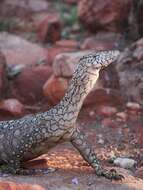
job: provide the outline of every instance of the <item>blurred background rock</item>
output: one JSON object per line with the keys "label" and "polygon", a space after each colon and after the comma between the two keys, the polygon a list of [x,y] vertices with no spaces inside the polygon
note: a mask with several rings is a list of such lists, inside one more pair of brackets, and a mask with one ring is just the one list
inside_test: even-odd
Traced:
{"label": "blurred background rock", "polygon": [[[121,106],[125,101],[136,101],[140,104],[143,104],[142,100],[143,96],[142,72],[143,66],[142,61],[143,57],[142,40],[143,31],[142,16],[143,0],[109,0],[105,1],[93,0],[85,1],[87,0],[60,0],[56,1],[40,0],[4,0],[0,2],[0,43],[1,53],[4,58],[1,58],[1,66],[3,63],[3,59],[5,59],[6,71],[4,75],[5,80],[1,80],[1,86],[7,86],[7,89],[3,87],[1,91],[1,98],[15,98],[25,104],[32,105],[38,102],[46,101],[47,105],[56,104],[63,96],[68,86],[62,89],[63,80],[67,83],[72,76],[74,65],[76,65],[80,56],[88,51],[92,50],[99,51],[97,50],[120,49],[122,52],[121,57],[115,64],[110,66],[106,71],[103,71],[98,84],[92,93],[96,95],[99,93],[97,97],[97,101],[92,97],[88,102],[116,104],[117,101]],[[52,89],[48,86],[54,86],[54,81],[56,81],[56,88]],[[109,101],[110,97],[114,96],[114,101]],[[64,73],[54,74],[59,72],[59,68]],[[78,56],[75,52],[79,51]],[[59,77],[63,79],[62,80],[58,80]]]}

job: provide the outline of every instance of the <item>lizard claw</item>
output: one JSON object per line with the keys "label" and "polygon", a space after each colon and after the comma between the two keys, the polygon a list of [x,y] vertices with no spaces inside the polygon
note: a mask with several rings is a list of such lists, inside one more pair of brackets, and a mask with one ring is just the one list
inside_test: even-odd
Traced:
{"label": "lizard claw", "polygon": [[[104,176],[106,178],[112,180],[123,180],[125,177],[122,175],[118,174],[118,172],[114,169],[110,169],[112,170],[107,171],[109,170],[103,170],[100,172],[100,176]],[[98,173],[97,175],[99,176]]]}
{"label": "lizard claw", "polygon": [[[114,180],[121,180],[125,178],[123,175],[118,174],[118,172],[114,169],[109,170],[107,173],[106,171],[104,176],[109,179]],[[103,172],[103,174],[104,174],[104,173]]]}

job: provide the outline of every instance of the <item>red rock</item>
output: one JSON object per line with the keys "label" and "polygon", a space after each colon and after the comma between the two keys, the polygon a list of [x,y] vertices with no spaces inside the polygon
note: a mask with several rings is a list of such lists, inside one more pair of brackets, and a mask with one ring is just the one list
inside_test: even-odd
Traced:
{"label": "red rock", "polygon": [[98,106],[101,105],[108,105],[113,106],[120,107],[124,104],[125,100],[124,99],[121,95],[117,90],[102,88],[97,88],[99,87],[95,88],[93,91],[92,90],[85,100],[84,104],[85,106],[94,105]]}
{"label": "red rock", "polygon": [[61,35],[61,23],[59,15],[54,13],[55,14],[51,13],[53,14],[49,14],[38,24],[37,29],[37,33],[38,37],[41,42],[53,42],[53,43],[59,40]]}
{"label": "red rock", "polygon": [[118,48],[125,45],[125,41],[123,40],[123,36],[121,34],[110,32],[98,32],[96,35],[89,37],[86,38],[81,45],[81,49],[85,50],[86,49],[93,49],[98,51],[103,50],[108,50],[113,49],[118,47]]}
{"label": "red rock", "polygon": [[23,104],[16,99],[5,99],[7,100],[2,100],[0,103],[0,110],[3,111],[7,112],[14,116],[21,116],[23,114],[24,108]]}
{"label": "red rock", "polygon": [[117,113],[117,108],[109,106],[105,106],[104,105],[97,107],[97,108],[96,112],[97,110],[97,114],[107,117],[110,117],[116,114],[114,113]]}
{"label": "red rock", "polygon": [[57,46],[69,48],[77,49],[78,47],[78,42],[74,40],[69,40],[63,39],[61,40],[56,42],[55,45]]}
{"label": "red rock", "polygon": [[48,80],[52,73],[52,70],[50,66],[46,65],[40,65],[30,68],[28,67],[23,70],[18,76],[14,78],[11,85],[11,89],[9,93],[10,98],[11,97],[14,97],[18,99],[27,104],[31,104],[36,103],[42,99],[43,98],[44,98],[43,94],[43,90],[42,90],[44,83]]}
{"label": "red rock", "polygon": [[6,65],[6,61],[4,56],[0,51],[0,99],[4,98],[4,97],[6,94],[6,89],[8,84],[7,77]]}
{"label": "red rock", "polygon": [[108,1],[102,0],[89,0],[91,1],[84,0],[80,0],[78,6],[78,12],[79,18],[85,27],[89,30],[95,32],[96,30],[96,32],[100,30],[117,32],[124,31],[124,27],[128,20],[129,14],[132,7],[132,0],[125,0],[127,1],[121,0],[113,0],[115,1],[109,0]]}
{"label": "red rock", "polygon": [[72,77],[74,71],[78,63],[80,58],[90,52],[88,51],[78,51],[80,52],[66,53],[62,53],[56,56],[54,60],[53,67],[53,71],[55,76],[60,77]]}
{"label": "red rock", "polygon": [[55,105],[62,99],[65,94],[66,91],[68,87],[68,83],[67,79],[61,78],[57,78],[53,76],[44,84],[43,88],[43,92],[44,94],[53,105]]}
{"label": "red rock", "polygon": [[113,128],[117,128],[118,127],[116,122],[114,121],[110,118],[104,118],[101,123],[101,125],[105,126],[106,127]]}
{"label": "red rock", "polygon": [[66,52],[71,52],[75,51],[75,49],[64,47],[55,47],[57,46],[49,48],[48,47],[47,57],[48,63],[52,64],[56,56],[57,55],[65,52],[68,53]]}
{"label": "red rock", "polygon": [[0,181],[0,190],[44,190],[46,189],[42,187],[42,186],[34,184],[32,185],[30,184],[18,183],[7,181]]}
{"label": "red rock", "polygon": [[43,61],[47,62],[47,50],[37,45],[38,44],[31,43],[24,39],[15,35],[10,34],[5,32],[4,32],[0,34],[0,47],[3,54],[4,54],[8,65],[14,65],[18,64],[29,65],[33,65],[37,63],[42,60],[45,60]]}
{"label": "red rock", "polygon": [[116,113],[117,120],[120,121],[126,122],[128,118],[128,114],[125,112],[120,112]]}

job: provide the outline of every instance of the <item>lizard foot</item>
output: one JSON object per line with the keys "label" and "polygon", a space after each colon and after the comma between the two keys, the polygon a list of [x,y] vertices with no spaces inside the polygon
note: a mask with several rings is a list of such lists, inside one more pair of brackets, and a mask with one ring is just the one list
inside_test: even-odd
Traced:
{"label": "lizard foot", "polygon": [[123,180],[125,177],[122,175],[118,174],[118,172],[114,169],[112,169],[108,171],[109,170],[102,170],[104,169],[100,170],[97,172],[96,171],[97,176],[103,176],[108,179],[113,180]]}

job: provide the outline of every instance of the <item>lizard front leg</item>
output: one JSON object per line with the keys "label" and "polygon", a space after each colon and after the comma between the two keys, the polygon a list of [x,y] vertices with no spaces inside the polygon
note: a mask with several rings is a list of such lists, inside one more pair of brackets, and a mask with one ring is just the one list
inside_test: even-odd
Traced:
{"label": "lizard front leg", "polygon": [[124,177],[116,172],[116,170],[110,169],[112,170],[107,170],[102,167],[93,150],[91,147],[92,146],[88,144],[85,138],[84,134],[83,134],[78,130],[80,129],[76,129],[73,134],[71,140],[72,145],[79,151],[82,156],[94,169],[97,176],[103,176],[109,179],[121,180],[123,177],[124,179]]}

